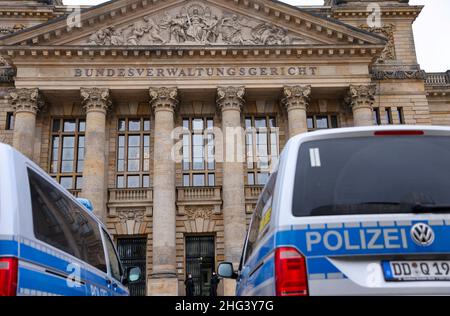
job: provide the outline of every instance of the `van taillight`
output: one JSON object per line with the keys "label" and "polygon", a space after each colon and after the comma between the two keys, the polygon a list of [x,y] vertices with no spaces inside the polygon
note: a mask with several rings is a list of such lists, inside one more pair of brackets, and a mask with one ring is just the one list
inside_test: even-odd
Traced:
{"label": "van taillight", "polygon": [[276,296],[308,296],[308,284],[306,264],[306,260],[295,248],[285,247],[276,248],[275,255],[275,268],[276,290]]}
{"label": "van taillight", "polygon": [[17,287],[18,267],[18,260],[15,258],[0,258],[0,296],[16,296]]}
{"label": "van taillight", "polygon": [[376,136],[413,136],[424,135],[424,131],[420,130],[388,130],[384,131],[375,131],[374,134]]}

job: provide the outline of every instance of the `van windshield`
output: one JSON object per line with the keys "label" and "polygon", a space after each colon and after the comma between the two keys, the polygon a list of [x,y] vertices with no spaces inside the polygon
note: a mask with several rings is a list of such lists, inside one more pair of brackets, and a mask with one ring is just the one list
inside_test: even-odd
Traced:
{"label": "van windshield", "polygon": [[293,216],[307,216],[398,213],[450,213],[450,137],[438,136],[381,136],[379,137],[360,137],[322,140],[307,142],[300,146],[296,169],[293,200]]}

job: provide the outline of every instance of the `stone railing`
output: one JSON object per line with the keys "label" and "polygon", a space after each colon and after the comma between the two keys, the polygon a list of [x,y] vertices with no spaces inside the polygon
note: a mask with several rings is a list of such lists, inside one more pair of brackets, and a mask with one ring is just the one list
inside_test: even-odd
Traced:
{"label": "stone railing", "polygon": [[257,200],[262,191],[264,187],[265,186],[259,185],[248,185],[246,186],[245,187],[245,196],[246,200]]}
{"label": "stone railing", "polygon": [[433,86],[443,86],[450,85],[450,71],[448,71],[444,73],[427,73],[426,80],[426,85]]}
{"label": "stone railing", "polygon": [[115,188],[113,189],[109,189],[108,206],[110,216],[117,216],[117,209],[129,209],[127,210],[145,209],[147,215],[152,216],[153,194],[153,190],[150,188],[127,188],[119,189]]}
{"label": "stone railing", "polygon": [[265,186],[259,185],[249,185],[245,186],[245,202],[246,206],[245,207],[248,214],[252,213],[255,207],[259,197],[264,187]]}
{"label": "stone railing", "polygon": [[152,194],[152,190],[148,188],[135,188],[131,189],[109,189],[109,202],[124,202],[122,201],[131,202],[135,201],[144,202],[151,202],[153,198]]}
{"label": "stone railing", "polygon": [[178,215],[184,215],[186,206],[213,206],[214,210],[214,213],[221,213],[222,197],[221,187],[217,186],[215,187],[177,187],[177,197]]}

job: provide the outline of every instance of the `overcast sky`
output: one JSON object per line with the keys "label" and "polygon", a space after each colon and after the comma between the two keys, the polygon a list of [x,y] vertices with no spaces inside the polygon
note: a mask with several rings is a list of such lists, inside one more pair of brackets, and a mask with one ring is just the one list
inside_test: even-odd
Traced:
{"label": "overcast sky", "polygon": [[[414,30],[417,54],[419,63],[423,69],[429,72],[438,72],[450,70],[450,13],[450,0],[410,0],[410,5],[425,5],[423,11],[414,24]],[[64,4],[71,5],[93,5],[105,2],[105,0],[64,0]],[[294,5],[322,5],[324,0],[285,0],[284,2]]]}

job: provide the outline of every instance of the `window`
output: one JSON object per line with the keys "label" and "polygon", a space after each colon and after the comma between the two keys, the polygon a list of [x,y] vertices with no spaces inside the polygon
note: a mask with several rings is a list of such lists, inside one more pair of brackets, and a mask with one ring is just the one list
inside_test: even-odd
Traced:
{"label": "window", "polygon": [[442,136],[421,136],[359,137],[328,139],[310,141],[302,144],[298,152],[293,197],[292,212],[294,216],[314,216],[372,214],[388,213],[392,214],[411,213],[419,205],[443,206],[440,212],[450,212],[445,206],[450,205],[450,164],[450,137]]}
{"label": "window", "polygon": [[107,232],[103,230],[103,233],[105,237],[106,246],[108,253],[109,261],[109,265],[111,276],[121,283],[121,279],[122,275],[121,266],[116,252],[112,242]]}
{"label": "window", "polygon": [[6,122],[5,129],[8,130],[13,130],[14,128],[14,113],[12,112],[7,112],[6,115]]}
{"label": "window", "polygon": [[381,121],[380,110],[379,108],[374,108],[373,111],[373,117],[374,125],[381,125]]}
{"label": "window", "polygon": [[51,176],[55,178],[61,185],[67,189],[72,189],[81,190],[83,185],[82,172],[83,172],[85,151],[85,131],[86,125],[84,119],[58,119],[60,118],[52,120],[50,171]]}
{"label": "window", "polygon": [[183,145],[182,149],[183,159],[182,163],[183,175],[183,186],[215,186],[215,162],[214,131],[213,132],[214,124],[212,118],[185,118],[183,121]]}
{"label": "window", "polygon": [[265,234],[270,223],[272,210],[272,204],[273,196],[275,188],[277,174],[275,173],[270,178],[257,203],[252,219],[250,226],[244,254],[245,262],[250,257],[257,243]]}
{"label": "window", "polygon": [[103,245],[98,223],[71,199],[31,169],[28,169],[28,175],[30,187],[34,233],[36,238],[69,254],[105,272],[107,271]]}
{"label": "window", "polygon": [[150,188],[150,120],[142,118],[126,118],[118,121],[117,163],[116,168],[116,188]]}
{"label": "window", "polygon": [[404,116],[403,112],[403,108],[401,107],[397,107],[396,109],[397,119],[400,125],[401,124],[405,124]]}
{"label": "window", "polygon": [[337,128],[338,126],[338,120],[337,115],[311,115],[307,117],[307,125],[308,131],[312,131],[322,129]]}
{"label": "window", "polygon": [[388,125],[389,124],[393,124],[392,109],[390,108],[386,108],[385,111],[385,119]]}
{"label": "window", "polygon": [[245,121],[246,135],[246,147],[247,169],[247,185],[264,185],[268,179],[271,171],[271,167],[275,165],[278,160],[279,152],[279,131],[274,117],[266,116],[268,117],[246,117]]}

